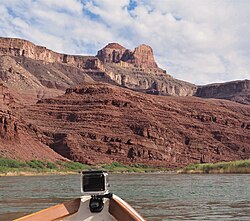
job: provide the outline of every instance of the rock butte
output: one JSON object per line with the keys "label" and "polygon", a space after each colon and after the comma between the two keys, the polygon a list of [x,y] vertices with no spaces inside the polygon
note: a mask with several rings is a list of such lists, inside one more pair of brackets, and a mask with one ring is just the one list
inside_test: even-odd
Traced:
{"label": "rock butte", "polygon": [[[154,59],[152,47],[143,44],[133,50],[128,49],[116,43],[110,43],[98,52],[96,56],[85,56],[60,54],[22,39],[0,38],[0,156],[22,159],[69,159],[90,164],[120,161],[124,163],[143,163],[157,165],[163,165],[171,167],[182,166],[195,162],[215,162],[223,160],[245,159],[250,157],[250,105],[250,81],[248,80],[201,86],[192,84],[175,79],[164,70],[158,67]],[[207,98],[219,98],[222,100],[197,98],[196,96]],[[223,100],[224,99],[240,102],[240,103]],[[174,95],[172,96],[155,96],[157,95]]]}
{"label": "rock butte", "polygon": [[107,63],[116,63],[125,62],[131,64],[131,67],[141,68],[147,71],[151,71],[155,69],[156,72],[158,68],[156,63],[154,59],[153,52],[152,48],[150,46],[143,44],[139,46],[133,51],[127,49],[120,45],[116,43],[110,43],[102,49],[98,51],[97,56],[102,62]]}

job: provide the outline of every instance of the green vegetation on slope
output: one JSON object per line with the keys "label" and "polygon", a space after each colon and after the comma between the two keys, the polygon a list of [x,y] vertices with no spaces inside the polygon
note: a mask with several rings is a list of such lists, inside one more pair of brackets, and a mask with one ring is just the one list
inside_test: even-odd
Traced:
{"label": "green vegetation on slope", "polygon": [[5,174],[3,173],[14,172],[44,172],[52,170],[57,170],[58,168],[59,167],[55,164],[51,162],[44,162],[39,160],[35,160],[27,161],[25,162],[12,159],[2,158],[0,158],[0,173]]}
{"label": "green vegetation on slope", "polygon": [[192,164],[186,167],[179,172],[182,173],[250,173],[250,159],[246,160],[242,160],[226,162],[222,162],[211,164],[207,163],[203,164]]}
{"label": "green vegetation on slope", "polygon": [[126,165],[116,162],[111,163],[113,164],[106,164],[91,166],[77,162],[68,161],[68,162],[63,161],[59,161],[55,163],[36,160],[26,161],[26,162],[10,159],[4,158],[0,158],[0,175],[16,174],[15,175],[28,173],[26,174],[47,173],[65,173],[78,172],[84,170],[94,169],[103,170],[110,172],[120,172],[118,173],[127,172],[149,172],[162,171],[164,168],[157,168],[139,164],[130,165]]}
{"label": "green vegetation on slope", "polygon": [[138,173],[145,172],[152,172],[161,171],[165,170],[162,168],[158,168],[146,165],[139,164],[125,165],[118,162],[114,162],[108,165],[101,165],[101,169],[111,172],[134,172]]}

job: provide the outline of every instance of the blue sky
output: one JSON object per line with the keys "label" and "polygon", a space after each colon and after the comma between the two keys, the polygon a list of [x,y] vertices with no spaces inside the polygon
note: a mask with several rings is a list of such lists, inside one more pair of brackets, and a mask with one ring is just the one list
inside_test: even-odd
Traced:
{"label": "blue sky", "polygon": [[159,66],[165,69],[172,75],[177,78],[199,84],[203,84],[241,79],[250,79],[250,1],[244,0],[190,0],[186,1],[180,0],[54,0],[0,0],[0,35],[4,37],[14,37],[23,38],[56,51],[73,54],[88,54],[95,55],[97,51],[110,42],[117,42],[126,47],[132,49],[143,43],[148,44],[153,48],[156,60]]}

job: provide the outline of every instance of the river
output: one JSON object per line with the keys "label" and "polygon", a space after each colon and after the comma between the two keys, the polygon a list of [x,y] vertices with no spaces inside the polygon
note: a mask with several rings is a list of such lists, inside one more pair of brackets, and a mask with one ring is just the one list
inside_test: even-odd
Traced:
{"label": "river", "polygon": [[[250,220],[250,175],[185,175],[158,173],[160,174],[110,174],[109,181],[111,185],[111,191],[115,193],[128,202],[144,216],[149,221],[172,220],[221,220],[225,221],[238,220]],[[0,221],[6,221],[48,207],[80,195],[80,177],[77,175],[55,175],[57,176],[0,177]]]}

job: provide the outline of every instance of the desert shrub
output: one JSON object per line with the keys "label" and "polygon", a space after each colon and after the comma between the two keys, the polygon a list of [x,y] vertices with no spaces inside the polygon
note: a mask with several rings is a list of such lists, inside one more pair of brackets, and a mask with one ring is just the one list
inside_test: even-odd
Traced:
{"label": "desert shrub", "polygon": [[250,169],[250,160],[237,160],[239,161],[221,162],[216,163],[194,164],[188,165],[187,167],[183,168],[181,172],[192,172],[197,173],[195,172],[210,173],[224,173],[222,172],[229,173],[238,173],[236,172],[243,173],[249,173]]}
{"label": "desert shrub", "polygon": [[27,164],[23,162],[12,159],[2,158],[0,158],[0,167],[16,168],[24,167],[28,165]]}
{"label": "desert shrub", "polygon": [[118,162],[113,162],[113,163],[105,165],[102,165],[102,167],[103,169],[108,171],[119,172],[126,171],[128,170],[128,166],[122,164]]}
{"label": "desert shrub", "polygon": [[33,160],[26,162],[27,165],[32,168],[37,169],[45,169],[45,163],[39,160]]}
{"label": "desert shrub", "polygon": [[51,162],[47,162],[46,167],[46,168],[51,169],[57,169],[57,168],[56,164],[55,164]]}
{"label": "desert shrub", "polygon": [[76,171],[85,170],[90,168],[88,165],[77,162],[73,162],[71,161],[69,162],[62,162],[61,165],[62,167],[68,170]]}

